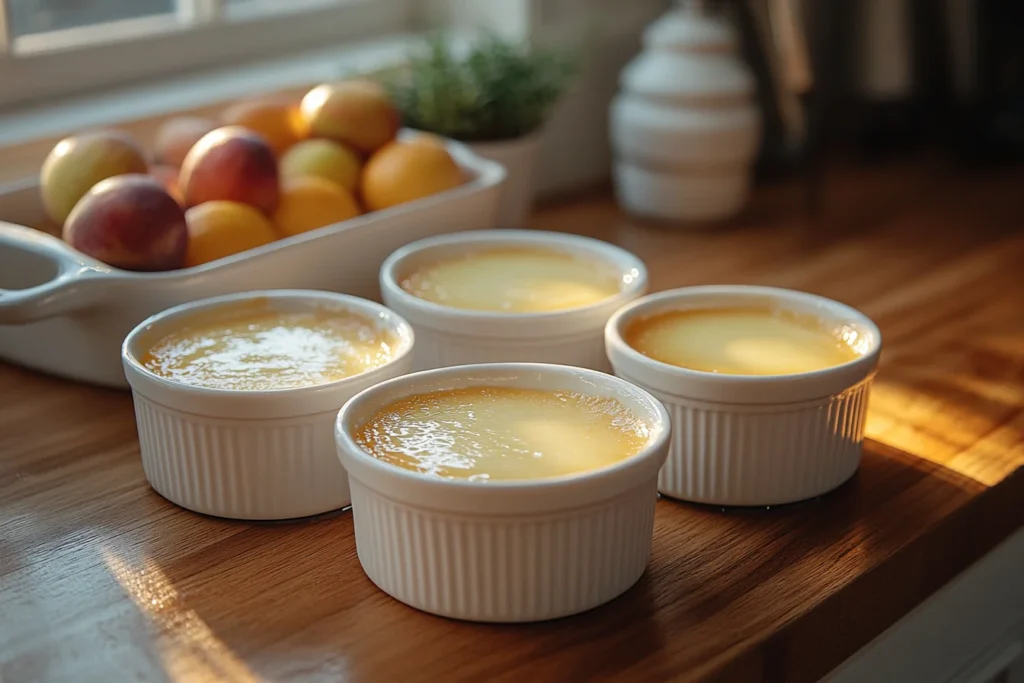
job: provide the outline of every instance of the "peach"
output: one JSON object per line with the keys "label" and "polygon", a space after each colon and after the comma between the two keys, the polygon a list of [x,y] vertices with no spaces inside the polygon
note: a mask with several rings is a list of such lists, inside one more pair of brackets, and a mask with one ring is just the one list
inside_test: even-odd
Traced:
{"label": "peach", "polygon": [[326,139],[314,139],[300,142],[289,150],[280,160],[280,171],[282,180],[308,176],[320,177],[335,183],[349,191],[354,191],[358,182],[361,162],[356,153],[343,145]]}
{"label": "peach", "polygon": [[209,262],[267,244],[277,239],[277,235],[268,218],[251,206],[236,202],[218,200],[204,203],[187,210],[185,215],[189,234],[189,241],[184,263],[188,267]]}
{"label": "peach", "polygon": [[65,223],[63,237],[72,247],[109,265],[127,270],[152,271],[175,269],[183,266],[188,239],[184,210],[156,180],[148,175],[128,174],[106,179],[92,187],[74,208]]}
{"label": "peach", "polygon": [[443,146],[421,141],[395,141],[382,148],[367,161],[362,174],[362,197],[367,208],[373,211],[387,208],[457,187],[466,181],[465,174]]}
{"label": "peach", "polygon": [[300,107],[302,116],[312,137],[327,138],[343,143],[362,153],[372,153],[395,138],[401,124],[401,117],[384,88],[373,80],[357,79],[334,84],[324,84],[311,89],[302,100]]}
{"label": "peach", "polygon": [[335,183],[316,177],[301,177],[284,182],[280,203],[272,218],[280,233],[286,236],[293,236],[352,218],[360,214],[360,209],[352,194]]}
{"label": "peach", "polygon": [[299,112],[296,104],[278,100],[266,99],[264,100],[245,100],[230,106],[222,113],[221,120],[226,125],[242,126],[264,137],[276,155],[280,155],[305,137],[306,128]]}
{"label": "peach", "polygon": [[186,206],[191,207],[207,201],[226,200],[249,204],[270,215],[278,203],[278,168],[276,159],[270,147],[260,135],[241,127],[229,126],[216,129],[201,138],[187,155],[183,163],[179,180]]}
{"label": "peach", "polygon": [[207,118],[188,116],[170,118],[162,124],[155,135],[154,145],[155,159],[158,163],[176,167],[180,167],[189,150],[205,135],[217,127],[217,123]]}
{"label": "peach", "polygon": [[77,202],[98,182],[117,175],[133,173],[146,173],[147,165],[141,148],[127,135],[116,131],[101,131],[64,138],[54,147],[42,165],[40,180],[42,200],[47,215],[55,222],[63,225]]}

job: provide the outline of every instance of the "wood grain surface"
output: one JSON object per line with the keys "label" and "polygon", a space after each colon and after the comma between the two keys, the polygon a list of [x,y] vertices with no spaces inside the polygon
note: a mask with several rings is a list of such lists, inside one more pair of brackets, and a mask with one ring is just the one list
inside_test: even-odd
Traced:
{"label": "wood grain surface", "polygon": [[883,330],[885,349],[870,412],[863,466],[851,482],[821,499],[773,509],[727,510],[659,501],[653,557],[641,582],[620,599],[586,614],[546,624],[502,627],[467,624],[421,614],[390,599],[368,582],[358,566],[349,514],[288,524],[238,523],[203,517],[176,508],[149,489],[143,477],[129,395],[79,386],[0,364],[0,678],[6,683],[37,681],[498,681],[815,681],[1024,523],[1024,172],[965,175],[931,162],[870,171],[829,171],[823,215],[805,215],[801,188],[791,184],[763,188],[742,220],[716,232],[678,233],[627,218],[602,194],[543,208],[535,226],[597,236],[633,250],[648,262],[654,291],[689,284],[740,282],[794,287],[836,298],[869,313]]}

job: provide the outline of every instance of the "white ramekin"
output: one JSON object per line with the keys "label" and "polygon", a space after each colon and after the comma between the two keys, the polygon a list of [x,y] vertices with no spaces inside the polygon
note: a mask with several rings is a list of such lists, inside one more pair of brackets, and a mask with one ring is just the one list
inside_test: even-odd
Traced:
{"label": "white ramekin", "polygon": [[[170,501],[196,512],[234,519],[271,520],[306,517],[350,505],[347,477],[336,456],[332,425],[338,410],[352,396],[378,382],[404,374],[411,369],[413,330],[402,318],[379,304],[346,295],[308,290],[273,290],[215,297],[173,307],[142,322],[125,339],[121,349],[124,371],[133,393],[144,473],[154,489]],[[227,390],[196,387],[163,378],[147,370],[137,358],[161,335],[174,329],[176,323],[198,312],[257,299],[266,300],[269,305],[284,311],[307,310],[315,306],[346,310],[366,316],[397,336],[398,342],[393,359],[381,367],[331,383],[294,389],[262,391]]]}
{"label": "white ramekin", "polygon": [[[384,303],[408,320],[416,332],[417,341],[413,366],[418,370],[466,364],[497,362],[536,362],[571,365],[606,371],[610,369],[604,349],[603,332],[605,323],[616,310],[639,297],[647,290],[647,271],[642,261],[633,254],[603,241],[569,234],[530,230],[503,229],[470,231],[419,240],[395,251],[383,264],[380,273],[380,286]],[[559,250],[607,263],[621,272],[620,293],[591,305],[560,311],[540,313],[510,313],[467,310],[440,305],[412,295],[401,288],[400,281],[413,270],[442,258],[457,256],[483,247],[530,246]]]}
{"label": "white ramekin", "polygon": [[[881,335],[876,325],[859,311],[830,299],[791,290],[750,286],[707,286],[677,289],[647,296],[620,310],[609,320],[606,330],[607,353],[616,375],[645,389],[665,403],[672,417],[673,435],[669,457],[659,477],[659,492],[683,500],[721,505],[756,506],[782,504],[807,499],[834,489],[851,477],[859,466],[869,392],[881,350]],[[863,337],[866,348],[862,356],[839,366],[811,372],[773,376],[728,375],[691,370],[653,360],[630,347],[622,337],[631,321],[670,310],[763,304],[815,316],[849,326]]]}
{"label": "white ramekin", "polygon": [[[350,400],[339,413],[336,430],[339,457],[349,474],[358,558],[367,576],[382,590],[403,603],[437,615],[474,621],[513,622],[546,620],[581,612],[612,600],[632,586],[644,572],[651,551],[657,475],[667,455],[670,426],[666,409],[645,391],[607,374],[568,366],[512,363],[471,365],[415,373],[377,385]],[[352,432],[383,407],[408,395],[478,385],[495,385],[546,390],[566,390],[616,398],[650,424],[650,440],[640,453],[612,466],[576,475],[530,481],[475,482],[433,478],[384,463],[365,453],[353,440]]]}

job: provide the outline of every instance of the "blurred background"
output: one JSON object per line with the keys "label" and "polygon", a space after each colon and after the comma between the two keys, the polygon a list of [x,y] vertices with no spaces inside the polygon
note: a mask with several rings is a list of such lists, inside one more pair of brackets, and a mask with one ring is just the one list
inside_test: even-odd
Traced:
{"label": "blurred background", "polygon": [[840,157],[854,163],[885,163],[907,155],[938,154],[957,163],[985,166],[1019,162],[1024,156],[1024,4],[1010,0],[761,0],[671,3],[665,0],[171,0],[0,0],[0,107],[0,145],[11,146],[74,128],[160,114],[177,103],[182,109],[207,105],[221,99],[305,84],[358,69],[373,69],[399,61],[404,41],[437,27],[462,36],[493,30],[512,40],[564,45],[576,52],[581,69],[545,128],[536,178],[541,195],[584,187],[610,178],[614,151],[608,138],[609,106],[619,89],[622,69],[640,52],[644,30],[673,7],[692,6],[727,17],[740,39],[743,61],[753,74],[762,133],[754,170],[760,181],[812,171],[826,158]]}
{"label": "blurred background", "polygon": [[77,0],[21,0],[10,3],[9,9],[10,35],[16,37],[133,18],[173,12],[174,0],[115,0],[84,2]]}

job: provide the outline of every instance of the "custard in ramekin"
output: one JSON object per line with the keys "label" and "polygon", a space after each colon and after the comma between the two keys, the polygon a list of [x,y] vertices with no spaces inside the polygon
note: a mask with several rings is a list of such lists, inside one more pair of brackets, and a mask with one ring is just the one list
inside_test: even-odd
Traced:
{"label": "custard in ramekin", "polygon": [[460,366],[415,373],[371,387],[348,402],[339,414],[336,429],[339,457],[349,474],[358,558],[368,577],[386,593],[411,606],[435,614],[474,621],[515,622],[553,619],[593,608],[625,592],[643,575],[651,550],[657,476],[668,452],[669,424],[665,407],[641,389],[605,373],[558,365],[509,363]]}
{"label": "custard in ramekin", "polygon": [[869,392],[881,351],[881,335],[876,325],[863,314],[839,302],[802,292],[754,286],[708,286],[677,289],[647,296],[620,310],[609,320],[606,330],[607,353],[616,375],[648,390],[666,405],[673,419],[673,440],[668,460],[659,478],[659,492],[674,498],[721,505],[774,505],[806,499],[832,490],[855,474],[860,461]]}
{"label": "custard in ramekin", "polygon": [[263,520],[305,517],[345,507],[350,501],[347,478],[334,453],[333,420],[345,401],[366,387],[409,371],[414,334],[406,321],[379,304],[345,295],[317,291],[279,290],[216,297],[174,307],[141,323],[125,340],[122,349],[123,366],[133,393],[144,471],[153,488],[167,499],[192,511],[229,518]]}
{"label": "custard in ramekin", "polygon": [[603,332],[605,323],[616,310],[645,293],[647,282],[646,267],[638,257],[609,243],[576,235],[530,230],[480,230],[420,240],[395,251],[381,267],[380,284],[384,303],[408,320],[418,336],[414,364],[417,370],[464,364],[492,362],[539,362],[572,365],[606,371],[610,368],[604,351]]}

